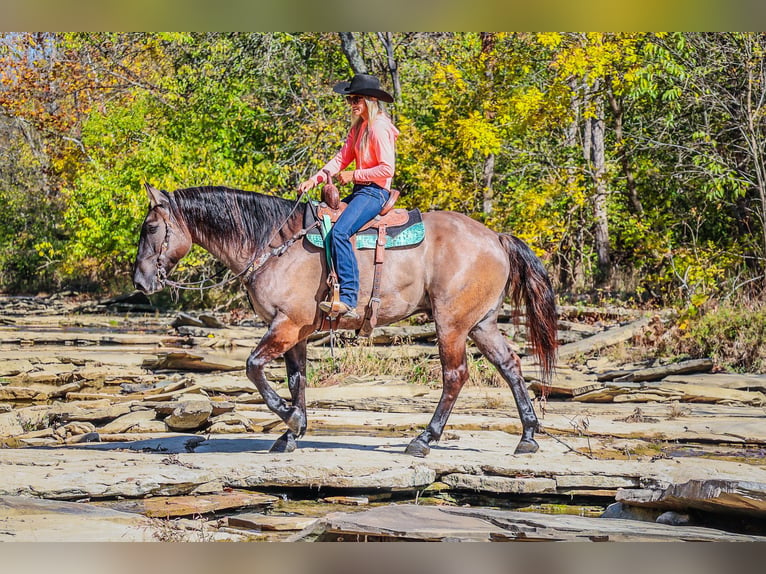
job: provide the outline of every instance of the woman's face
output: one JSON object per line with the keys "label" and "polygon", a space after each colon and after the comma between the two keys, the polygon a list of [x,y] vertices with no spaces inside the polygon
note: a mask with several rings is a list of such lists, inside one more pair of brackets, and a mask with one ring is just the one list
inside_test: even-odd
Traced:
{"label": "woman's face", "polygon": [[365,97],[360,95],[350,95],[345,97],[351,109],[352,117],[360,117],[364,119],[368,119],[368,114],[367,103]]}

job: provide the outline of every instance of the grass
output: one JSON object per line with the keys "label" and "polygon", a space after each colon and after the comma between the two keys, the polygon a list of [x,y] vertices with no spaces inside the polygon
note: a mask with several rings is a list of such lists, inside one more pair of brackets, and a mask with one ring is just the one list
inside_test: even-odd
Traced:
{"label": "grass", "polygon": [[704,308],[680,318],[678,322],[656,338],[656,348],[658,352],[679,357],[711,357],[719,367],[735,372],[766,373],[766,302],[749,300],[736,303],[710,303]]}
{"label": "grass", "polygon": [[[414,357],[395,356],[395,353],[389,356],[377,352],[372,345],[364,344],[355,346],[347,346],[337,350],[335,359],[329,359],[311,361],[308,373],[308,384],[315,387],[336,385],[345,382],[349,377],[370,376],[400,380],[405,383],[426,386],[430,388],[440,388],[442,378],[440,360],[426,356]],[[504,387],[505,383],[495,368],[483,357],[475,358],[469,354],[467,361],[469,376],[466,386],[487,387]]]}

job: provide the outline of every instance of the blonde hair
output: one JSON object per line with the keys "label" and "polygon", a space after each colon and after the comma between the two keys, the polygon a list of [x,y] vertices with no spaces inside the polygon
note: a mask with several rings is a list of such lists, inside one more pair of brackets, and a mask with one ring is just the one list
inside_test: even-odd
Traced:
{"label": "blonde hair", "polygon": [[[371,126],[379,114],[387,115],[387,111],[383,102],[375,98],[363,96],[367,111],[367,127],[362,133],[357,135],[355,145],[360,146],[364,149],[367,143],[368,135]],[[359,130],[363,119],[360,115],[353,119],[351,127],[352,130]]]}

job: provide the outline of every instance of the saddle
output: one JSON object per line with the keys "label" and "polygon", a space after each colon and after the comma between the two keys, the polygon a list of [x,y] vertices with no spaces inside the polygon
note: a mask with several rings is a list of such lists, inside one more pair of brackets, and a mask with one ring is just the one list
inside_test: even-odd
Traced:
{"label": "saddle", "polygon": [[[362,227],[354,237],[354,243],[357,249],[375,249],[373,284],[371,298],[366,308],[363,323],[357,334],[364,337],[369,336],[377,322],[377,314],[380,304],[380,289],[385,250],[395,248],[404,248],[414,246],[422,242],[426,233],[420,210],[391,209],[399,195],[398,191],[392,190],[390,198],[376,217]],[[336,308],[339,301],[339,286],[332,263],[329,244],[325,239],[332,226],[347,206],[344,202],[334,201],[332,189],[328,197],[325,191],[332,184],[324,185],[321,203],[312,202],[310,207],[305,210],[304,229],[308,230],[306,241],[315,246],[324,247],[329,269],[328,283],[331,289],[332,309]],[[330,312],[330,320],[337,318]]]}

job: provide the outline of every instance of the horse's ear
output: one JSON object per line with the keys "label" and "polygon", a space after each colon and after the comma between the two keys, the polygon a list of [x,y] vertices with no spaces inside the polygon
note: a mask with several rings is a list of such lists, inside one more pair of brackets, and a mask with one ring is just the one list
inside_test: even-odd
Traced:
{"label": "horse's ear", "polygon": [[145,190],[146,190],[149,197],[150,203],[150,208],[153,208],[159,205],[167,206],[168,202],[163,191],[157,189],[148,183],[144,183]]}

